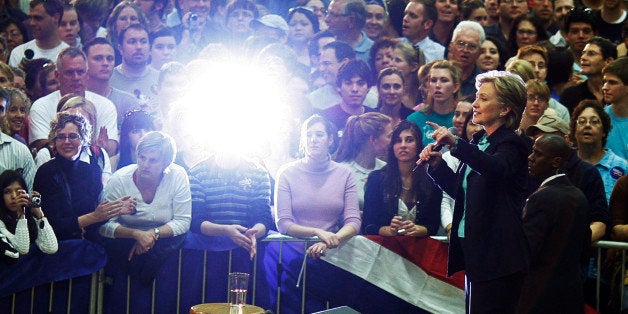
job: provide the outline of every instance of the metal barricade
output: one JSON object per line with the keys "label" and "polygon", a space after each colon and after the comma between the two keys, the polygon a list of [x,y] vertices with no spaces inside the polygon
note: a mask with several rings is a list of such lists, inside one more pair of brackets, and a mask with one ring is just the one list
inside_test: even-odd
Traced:
{"label": "metal barricade", "polygon": [[[91,314],[101,313],[102,312],[98,305],[99,288],[98,290],[99,282],[99,274],[102,270],[91,275],[90,283],[89,304],[88,313]],[[22,308],[16,308],[16,298],[19,293],[13,293],[11,296],[11,314],[20,313],[33,313],[35,304],[41,304],[42,300],[36,298],[36,292],[35,294],[36,287],[32,287],[30,290],[29,310]],[[52,314],[53,310],[55,293],[57,293],[59,288],[55,288],[55,282],[52,282],[48,284],[49,286],[49,294],[47,302],[47,312]],[[73,278],[69,278],[67,292],[68,297],[66,301],[66,312],[71,314],[71,306],[73,298],[72,292],[73,290]],[[84,313],[84,309],[80,309],[80,313]]]}
{"label": "metal barricade", "polygon": [[600,308],[600,285],[601,275],[602,249],[612,249],[621,250],[622,257],[621,268],[621,280],[619,280],[620,284],[620,307],[623,307],[624,287],[625,266],[626,258],[626,250],[628,250],[628,242],[607,241],[601,240],[593,243],[593,247],[597,247],[597,259],[596,294],[596,308],[599,312]]}
{"label": "metal barricade", "polygon": [[[262,242],[279,242],[279,253],[277,269],[278,277],[277,301],[276,314],[281,314],[281,276],[283,271],[282,256],[282,250],[284,242],[304,242],[304,248],[308,247],[310,243],[318,242],[321,240],[317,237],[297,238],[277,233],[272,233],[267,236]],[[301,311],[302,314],[305,313],[306,289],[306,284],[307,262],[306,264],[307,255],[305,255],[302,265],[301,273],[302,277],[302,288]]]}

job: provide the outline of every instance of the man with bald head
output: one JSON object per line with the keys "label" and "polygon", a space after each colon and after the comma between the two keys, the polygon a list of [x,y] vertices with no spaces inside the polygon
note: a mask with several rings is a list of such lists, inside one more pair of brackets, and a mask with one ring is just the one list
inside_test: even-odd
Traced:
{"label": "man with bald head", "polygon": [[586,226],[586,214],[589,210],[588,201],[582,192],[572,184],[562,170],[571,153],[570,145],[562,136],[548,134],[540,137],[535,141],[532,152],[528,158],[528,169],[530,175],[544,181],[541,185],[528,199],[523,211],[523,226],[530,246],[530,268],[524,282],[518,308],[523,313],[584,313],[583,285],[581,273],[580,262],[588,250],[591,236],[590,231]]}

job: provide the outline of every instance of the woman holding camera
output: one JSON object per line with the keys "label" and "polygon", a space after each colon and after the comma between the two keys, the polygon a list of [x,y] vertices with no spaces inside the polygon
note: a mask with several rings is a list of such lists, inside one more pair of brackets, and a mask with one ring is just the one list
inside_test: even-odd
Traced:
{"label": "woman holding camera", "polygon": [[15,262],[20,255],[24,255],[29,253],[30,243],[36,243],[39,249],[46,254],[53,254],[57,252],[58,246],[57,240],[52,228],[44,214],[41,208],[41,199],[40,194],[34,191],[29,195],[26,183],[19,171],[7,170],[0,174],[0,189],[3,195],[2,203],[0,201],[0,241],[7,243],[11,247],[4,247],[5,251],[3,255],[3,260],[8,264]]}

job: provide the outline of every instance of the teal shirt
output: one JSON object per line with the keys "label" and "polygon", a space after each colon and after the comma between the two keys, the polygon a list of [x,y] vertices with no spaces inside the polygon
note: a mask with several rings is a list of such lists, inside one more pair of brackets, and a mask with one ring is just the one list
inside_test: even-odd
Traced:
{"label": "teal shirt", "polygon": [[449,128],[453,126],[452,120],[454,116],[454,112],[447,114],[440,114],[433,112],[429,115],[425,113],[420,111],[416,111],[408,116],[407,120],[417,125],[420,129],[422,133],[422,140],[423,148],[429,144],[435,142],[431,137],[435,130],[425,122],[429,121],[445,127]]}
{"label": "teal shirt", "polygon": [[[465,173],[463,179],[462,185],[464,192],[465,197],[464,198],[464,203],[465,201],[463,215],[459,225],[458,232],[458,238],[464,238],[465,221],[466,211],[466,204],[467,182],[467,178],[470,173],[472,169],[467,165],[465,168]],[[485,151],[485,150],[490,144],[488,141],[487,135],[486,134],[479,140],[478,147],[481,151]]]}

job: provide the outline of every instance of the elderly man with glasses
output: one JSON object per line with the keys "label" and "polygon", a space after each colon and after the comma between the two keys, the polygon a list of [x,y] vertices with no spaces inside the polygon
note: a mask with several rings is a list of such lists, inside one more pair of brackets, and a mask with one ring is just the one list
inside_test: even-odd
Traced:
{"label": "elderly man with glasses", "polygon": [[485,35],[484,30],[479,23],[472,21],[461,21],[456,27],[453,32],[452,40],[449,46],[449,60],[456,61],[461,65],[462,73],[461,77],[462,81],[460,92],[462,98],[473,95],[477,92],[475,85],[475,77],[482,72],[475,64],[480,55],[480,47],[485,39]]}

